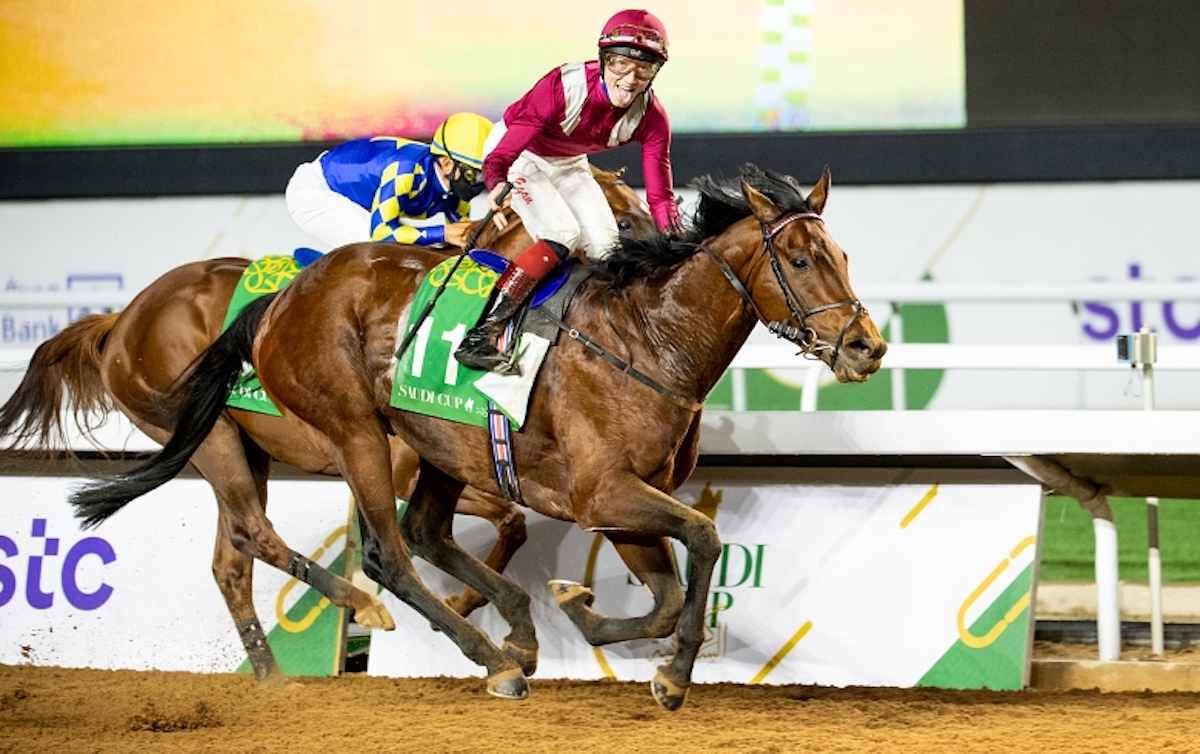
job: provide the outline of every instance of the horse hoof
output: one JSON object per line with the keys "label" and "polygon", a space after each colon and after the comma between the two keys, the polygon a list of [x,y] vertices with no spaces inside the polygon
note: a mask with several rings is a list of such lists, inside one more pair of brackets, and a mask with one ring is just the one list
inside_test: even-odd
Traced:
{"label": "horse hoof", "polygon": [[589,607],[593,604],[595,597],[591,590],[576,582],[561,580],[553,580],[548,583],[551,592],[558,605],[562,606],[582,599],[584,604]]}
{"label": "horse hoof", "polygon": [[506,670],[489,677],[487,690],[489,694],[504,699],[522,700],[529,696],[529,684],[519,668]]}
{"label": "horse hoof", "polygon": [[651,692],[655,700],[660,706],[669,711],[675,711],[681,708],[686,700],[688,687],[676,684],[667,678],[660,670],[651,682]]}
{"label": "horse hoof", "polygon": [[532,649],[523,648],[506,641],[502,648],[503,653],[519,665],[522,671],[525,676],[532,676],[536,671],[538,663],[538,651],[536,646]]}
{"label": "horse hoof", "polygon": [[395,630],[395,622],[383,603],[377,601],[365,608],[355,610],[354,621],[361,627],[370,629]]}
{"label": "horse hoof", "polygon": [[260,687],[267,689],[279,689],[287,687],[293,683],[281,670],[277,669],[269,673],[259,680]]}

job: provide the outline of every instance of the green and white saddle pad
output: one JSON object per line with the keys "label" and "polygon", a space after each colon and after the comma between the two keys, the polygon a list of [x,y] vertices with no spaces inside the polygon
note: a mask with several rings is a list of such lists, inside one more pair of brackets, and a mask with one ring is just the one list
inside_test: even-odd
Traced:
{"label": "green and white saddle pad", "polygon": [[469,257],[463,259],[447,282],[457,258],[447,259],[430,271],[419,287],[401,332],[406,334],[412,328],[411,318],[422,312],[439,287],[445,284],[445,290],[396,365],[390,403],[395,408],[480,427],[488,426],[487,403],[491,399],[518,428],[524,423],[529,394],[538,370],[549,346],[549,340],[525,333],[519,345],[522,375],[518,377],[498,375],[460,365],[453,355],[467,332],[480,319],[499,274]]}
{"label": "green and white saddle pad", "polygon": [[[243,273],[235,290],[221,332],[226,330],[243,308],[252,301],[262,296],[282,290],[302,268],[292,256],[279,255],[263,257],[251,263]],[[282,415],[278,408],[272,403],[261,386],[252,366],[246,365],[227,401],[229,407],[276,416]]]}

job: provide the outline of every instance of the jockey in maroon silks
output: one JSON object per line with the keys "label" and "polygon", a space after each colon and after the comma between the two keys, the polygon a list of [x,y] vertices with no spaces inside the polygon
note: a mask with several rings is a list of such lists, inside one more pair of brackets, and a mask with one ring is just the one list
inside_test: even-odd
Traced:
{"label": "jockey in maroon silks", "polygon": [[[591,174],[587,155],[634,141],[642,144],[643,175],[650,211],[661,231],[680,225],[673,188],[670,158],[670,126],[667,114],[650,88],[655,76],[668,57],[667,33],[660,19],[645,10],[622,10],[608,21],[599,40],[599,61],[566,64],[549,72],[522,98],[510,106],[490,134],[483,166],[490,208],[495,209],[507,181],[513,187],[507,200],[536,242],[517,256],[497,282],[492,307],[481,322],[468,332],[454,356],[464,366],[507,373],[520,373],[512,358],[499,352],[495,342],[537,283],[578,248],[590,259],[603,258],[618,240],[618,229],[603,192]],[[495,213],[497,224],[503,227],[503,214]]]}

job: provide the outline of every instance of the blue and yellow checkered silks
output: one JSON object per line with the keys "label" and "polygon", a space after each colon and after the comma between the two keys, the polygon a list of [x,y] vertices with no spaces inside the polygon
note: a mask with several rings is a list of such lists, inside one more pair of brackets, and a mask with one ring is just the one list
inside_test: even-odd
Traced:
{"label": "blue and yellow checkered silks", "polygon": [[396,159],[386,165],[379,179],[379,185],[372,201],[370,223],[372,240],[426,245],[444,242],[444,226],[416,227],[404,224],[402,218],[424,219],[440,213],[444,214],[447,222],[457,222],[470,213],[470,203],[461,201],[442,187],[436,175],[434,163],[436,157],[427,145],[411,142],[397,149]]}
{"label": "blue and yellow checkered silks", "polygon": [[436,176],[436,156],[428,144],[395,137],[378,136],[350,141],[333,148],[320,157],[321,168],[329,188],[370,212],[370,227],[365,229],[371,240],[429,245],[444,242],[444,227],[415,228],[401,222],[405,218],[424,219],[443,213],[447,222],[457,222],[469,213],[469,203],[460,201],[447,186],[443,186]]}
{"label": "blue and yellow checkered silks", "polygon": [[491,121],[475,113],[463,112],[454,114],[439,126],[435,133],[431,148],[432,153],[436,155],[446,155],[459,162],[478,170],[482,168],[484,145],[491,132],[493,125]]}

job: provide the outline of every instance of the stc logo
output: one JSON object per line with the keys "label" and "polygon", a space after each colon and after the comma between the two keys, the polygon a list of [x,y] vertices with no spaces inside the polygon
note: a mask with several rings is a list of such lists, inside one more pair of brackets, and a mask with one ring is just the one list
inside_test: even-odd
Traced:
{"label": "stc logo", "polygon": [[[82,560],[90,556],[98,557],[105,566],[117,559],[115,551],[107,541],[97,537],[86,537],[76,542],[66,551],[61,563],[59,583],[62,595],[69,604],[78,610],[94,610],[104,605],[113,593],[113,588],[101,582],[93,591],[83,591],[77,580]],[[31,533],[33,541],[25,565],[25,599],[33,609],[46,610],[53,606],[56,595],[51,564],[59,555],[60,539],[47,536],[46,519],[34,518]],[[19,573],[0,560],[0,609],[9,604],[18,593]],[[0,534],[0,556],[8,559],[9,566],[18,566],[19,547],[13,539]],[[34,554],[38,539],[43,540],[40,554]]]}
{"label": "stc logo", "polygon": [[[1093,340],[1110,342],[1119,332],[1138,332],[1144,323],[1154,330],[1161,332],[1165,330],[1180,340],[1187,341],[1200,339],[1200,317],[1188,323],[1176,311],[1176,302],[1167,301],[1161,302],[1161,324],[1144,309],[1153,310],[1153,306],[1137,301],[1121,305],[1122,310],[1127,307],[1127,319],[1123,319],[1123,313],[1116,306],[1098,302],[1087,302],[1082,305],[1086,313],[1083,328],[1085,334]],[[1141,280],[1140,264],[1129,264],[1129,279]]]}

